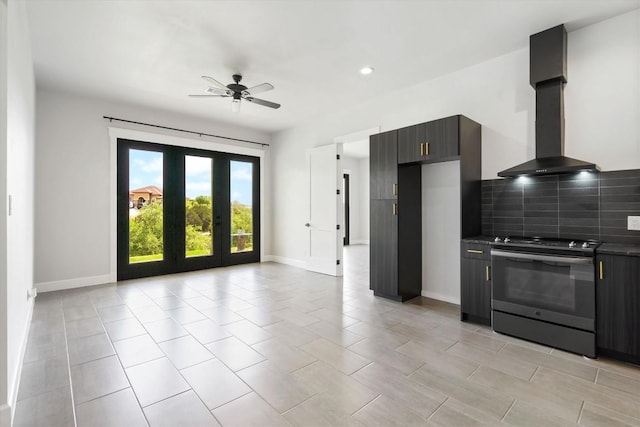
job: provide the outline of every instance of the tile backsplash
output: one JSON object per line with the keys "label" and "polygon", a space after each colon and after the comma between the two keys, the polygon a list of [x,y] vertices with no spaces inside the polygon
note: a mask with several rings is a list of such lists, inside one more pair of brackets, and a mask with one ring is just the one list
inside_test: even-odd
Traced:
{"label": "tile backsplash", "polygon": [[532,236],[577,239],[599,239],[607,242],[640,244],[640,231],[627,231],[627,215],[640,215],[640,170],[627,170],[595,173],[582,173],[508,179],[482,180],[482,234],[493,236]]}

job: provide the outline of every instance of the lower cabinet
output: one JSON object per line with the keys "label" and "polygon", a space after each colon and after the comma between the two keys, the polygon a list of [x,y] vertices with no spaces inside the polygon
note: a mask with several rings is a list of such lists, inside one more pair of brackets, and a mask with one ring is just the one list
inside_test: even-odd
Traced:
{"label": "lower cabinet", "polygon": [[630,362],[640,364],[640,257],[636,256],[598,254],[597,261],[596,294],[597,308],[596,317],[598,354],[609,356]]}
{"label": "lower cabinet", "polygon": [[371,217],[370,230],[370,286],[375,295],[388,297],[396,299],[398,295],[398,222],[397,209],[398,201],[393,199],[385,200],[370,200],[370,213]]}
{"label": "lower cabinet", "polygon": [[490,244],[482,244],[468,243],[462,242],[461,247],[461,320],[490,325],[491,323],[491,267]]}

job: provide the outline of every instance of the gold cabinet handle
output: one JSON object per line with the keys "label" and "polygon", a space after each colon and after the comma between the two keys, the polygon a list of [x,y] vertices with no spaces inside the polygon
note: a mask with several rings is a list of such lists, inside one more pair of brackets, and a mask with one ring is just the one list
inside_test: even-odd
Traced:
{"label": "gold cabinet handle", "polygon": [[490,268],[491,268],[490,266],[486,266],[485,270],[486,276],[486,281],[489,281],[490,279]]}
{"label": "gold cabinet handle", "polygon": [[428,156],[430,155],[429,145],[429,142],[424,143],[425,145],[425,154],[423,155]]}
{"label": "gold cabinet handle", "polygon": [[393,203],[392,208],[392,214],[395,216],[397,216],[397,204],[395,203]]}
{"label": "gold cabinet handle", "polygon": [[424,156],[424,143],[420,143],[420,155],[423,156]]}
{"label": "gold cabinet handle", "polygon": [[398,186],[397,184],[393,184],[392,187],[392,194],[393,196],[397,196],[397,190]]}
{"label": "gold cabinet handle", "polygon": [[467,249],[468,254],[469,253],[478,254],[482,254],[485,252],[482,250],[477,250],[471,249]]}
{"label": "gold cabinet handle", "polygon": [[603,261],[599,261],[599,279],[602,280],[604,279],[604,274]]}

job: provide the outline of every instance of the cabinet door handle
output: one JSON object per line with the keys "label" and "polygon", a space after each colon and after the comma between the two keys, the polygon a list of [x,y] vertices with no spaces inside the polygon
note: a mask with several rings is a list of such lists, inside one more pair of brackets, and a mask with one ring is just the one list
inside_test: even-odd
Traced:
{"label": "cabinet door handle", "polygon": [[486,276],[486,281],[489,281],[491,276],[490,273],[490,268],[491,268],[490,266],[486,266],[485,270]]}
{"label": "cabinet door handle", "polygon": [[398,186],[397,184],[393,184],[392,187],[392,194],[393,196],[397,196],[397,190]]}
{"label": "cabinet door handle", "polygon": [[429,145],[429,142],[426,142],[425,145],[425,154],[423,155],[428,156],[430,155]]}
{"label": "cabinet door handle", "polygon": [[424,156],[424,143],[420,143],[420,156]]}
{"label": "cabinet door handle", "polygon": [[599,261],[599,279],[602,280],[604,279],[604,274],[603,261]]}
{"label": "cabinet door handle", "polygon": [[482,250],[477,250],[471,249],[467,249],[468,254],[469,253],[478,254],[482,254],[485,252]]}
{"label": "cabinet door handle", "polygon": [[395,216],[397,216],[398,212],[397,208],[397,204],[395,203],[393,203],[392,208],[392,214]]}

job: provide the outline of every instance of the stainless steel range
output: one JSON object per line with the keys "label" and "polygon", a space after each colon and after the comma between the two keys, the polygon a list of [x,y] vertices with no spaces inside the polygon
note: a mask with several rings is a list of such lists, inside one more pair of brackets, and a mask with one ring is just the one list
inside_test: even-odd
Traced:
{"label": "stainless steel range", "polygon": [[595,249],[601,242],[593,240],[579,241],[556,239],[496,237],[491,253],[492,265],[492,324],[495,331],[515,336],[590,357],[596,357],[595,318]]}

